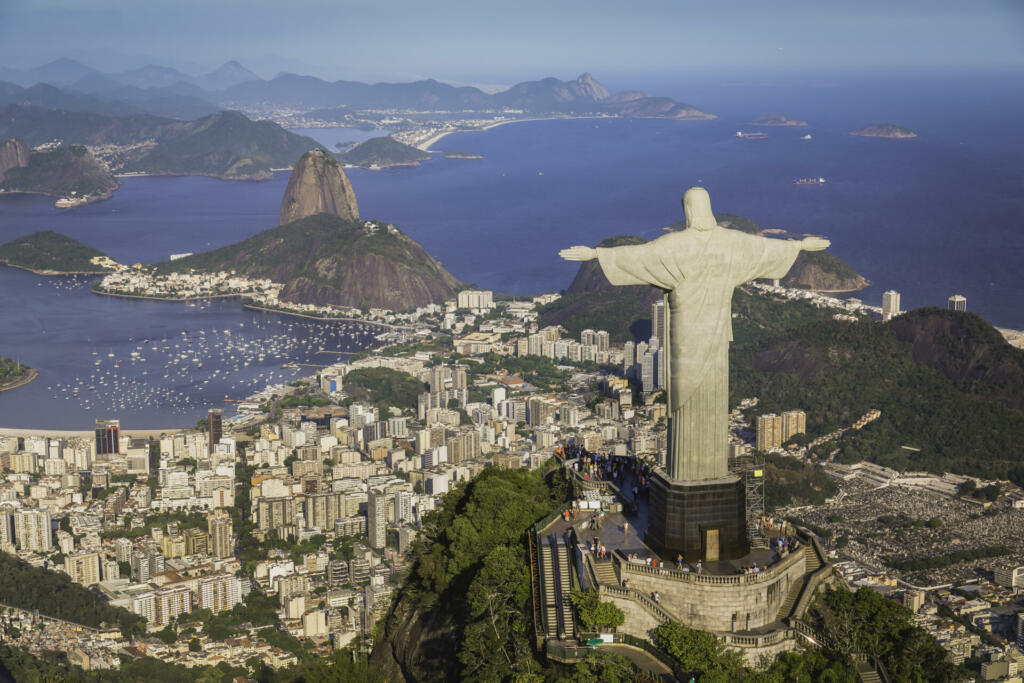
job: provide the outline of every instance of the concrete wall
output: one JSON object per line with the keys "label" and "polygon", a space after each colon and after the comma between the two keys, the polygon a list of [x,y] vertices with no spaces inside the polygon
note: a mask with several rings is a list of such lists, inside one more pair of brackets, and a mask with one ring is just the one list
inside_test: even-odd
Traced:
{"label": "concrete wall", "polygon": [[657,590],[660,597],[660,606],[679,622],[696,629],[719,632],[748,630],[762,627],[776,621],[781,604],[785,601],[791,587],[803,578],[806,567],[805,556],[801,553],[787,558],[763,575],[742,575],[733,577],[683,576],[672,570],[653,570],[645,565],[633,565],[627,562],[622,562],[623,578],[628,579],[629,587],[648,595]]}

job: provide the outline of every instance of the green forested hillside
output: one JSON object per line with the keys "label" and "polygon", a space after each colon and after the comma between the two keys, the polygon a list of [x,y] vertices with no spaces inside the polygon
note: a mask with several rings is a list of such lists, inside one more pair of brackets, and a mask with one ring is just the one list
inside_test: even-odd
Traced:
{"label": "green forested hillside", "polygon": [[396,228],[366,221],[349,221],[327,214],[316,214],[260,233],[244,241],[168,263],[158,264],[161,272],[186,272],[191,269],[209,272],[234,270],[248,277],[265,278],[285,284],[281,298],[286,301],[359,307],[380,307],[400,311],[442,301],[454,295],[460,283],[419,245]]}
{"label": "green forested hillside", "polygon": [[[850,430],[838,441],[819,447],[825,454],[838,446],[840,461],[870,460],[901,469],[947,471],[1024,481],[1024,466],[1018,453],[1024,434],[1024,412],[1019,405],[1024,379],[1024,352],[1010,347],[990,326],[977,316],[938,309],[919,309],[888,324],[870,319],[855,323],[825,320],[784,330],[763,329],[761,334],[738,338],[731,351],[730,390],[733,401],[749,395],[761,398],[758,414],[798,408],[807,410],[807,432],[812,438],[850,425],[871,409],[880,409],[882,417],[862,430]],[[943,335],[920,334],[929,330],[943,330]],[[904,444],[920,451],[905,450]]]}
{"label": "green forested hillside", "polygon": [[369,139],[339,157],[343,163],[359,166],[381,166],[414,164],[430,158],[429,154],[417,148],[400,142],[389,136]]}
{"label": "green forested hillside", "polygon": [[47,151],[31,153],[27,166],[8,169],[0,185],[0,189],[11,191],[39,193],[56,196],[68,196],[74,194],[80,197],[109,195],[119,186],[108,169],[94,158],[85,146],[71,145]]}
{"label": "green forested hillside", "polygon": [[0,246],[0,262],[35,271],[49,271],[67,273],[93,273],[106,272],[103,268],[91,262],[92,258],[105,255],[100,251],[64,235],[51,231],[43,231],[16,239]]}

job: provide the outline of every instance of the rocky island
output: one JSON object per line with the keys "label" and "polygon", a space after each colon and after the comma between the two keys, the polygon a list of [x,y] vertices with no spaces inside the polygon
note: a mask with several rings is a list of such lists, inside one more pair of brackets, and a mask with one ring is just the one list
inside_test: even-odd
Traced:
{"label": "rocky island", "polygon": [[62,146],[48,150],[32,152],[19,139],[9,139],[0,146],[0,191],[34,193],[60,197],[55,205],[59,208],[70,208],[109,198],[119,185],[106,165],[96,159],[85,146],[79,145]]}
{"label": "rocky island", "polygon": [[851,132],[851,135],[867,137],[872,137],[896,139],[907,139],[917,137],[917,134],[906,128],[892,124],[886,123],[882,124],[873,124]]}
{"label": "rocky island", "polygon": [[793,127],[806,126],[808,122],[796,119],[792,119],[784,115],[768,115],[757,118],[751,122],[753,125],[770,126]]}
{"label": "rocky island", "polygon": [[347,165],[357,166],[372,169],[380,169],[397,166],[418,166],[421,161],[430,160],[430,155],[422,150],[407,144],[402,143],[390,136],[367,139],[339,157]]}
{"label": "rocky island", "polygon": [[0,263],[42,275],[100,274],[111,272],[113,262],[102,252],[65,235],[51,231],[43,231],[16,239],[0,246]]}

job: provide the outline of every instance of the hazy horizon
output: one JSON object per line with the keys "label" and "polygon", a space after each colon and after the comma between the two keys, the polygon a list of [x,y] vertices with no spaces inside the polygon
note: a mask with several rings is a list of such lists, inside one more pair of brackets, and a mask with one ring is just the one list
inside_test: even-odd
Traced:
{"label": "hazy horizon", "polygon": [[734,0],[709,7],[697,2],[653,1],[637,9],[602,0],[593,3],[570,0],[553,5],[536,0],[487,9],[459,0],[425,4],[406,1],[329,3],[324,0],[298,0],[285,9],[269,0],[204,2],[193,0],[153,0],[142,5],[128,0],[98,0],[76,7],[63,0],[28,0],[15,6],[0,4],[0,67],[26,69],[65,56],[102,71],[130,70],[150,63],[169,66],[195,76],[235,59],[265,79],[285,70],[332,80],[403,81],[432,78],[448,82],[496,87],[550,75],[569,79],[585,71],[613,83],[632,74],[700,76],[704,73],[733,73],[764,82],[776,74],[845,72],[851,70],[925,69],[1016,70],[1024,67],[1024,4],[1003,0],[968,7],[950,0],[911,0],[896,7],[873,0],[852,7],[832,7],[799,0],[774,8],[749,0]]}

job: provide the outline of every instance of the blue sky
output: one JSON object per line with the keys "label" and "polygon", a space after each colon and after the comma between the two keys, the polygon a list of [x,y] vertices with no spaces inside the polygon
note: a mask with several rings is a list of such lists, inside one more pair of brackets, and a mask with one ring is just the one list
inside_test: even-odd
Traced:
{"label": "blue sky", "polygon": [[1024,68],[1024,1],[1018,0],[843,0],[649,0],[524,0],[499,2],[458,0],[0,0],[0,63],[19,68],[67,54],[104,69],[129,68],[153,61],[196,71],[236,58],[267,77],[284,68],[336,79],[404,80],[423,77],[478,83],[507,83],[548,74],[569,78],[584,70],[613,75],[656,72],[743,69],[766,71],[800,68],[911,67]]}

